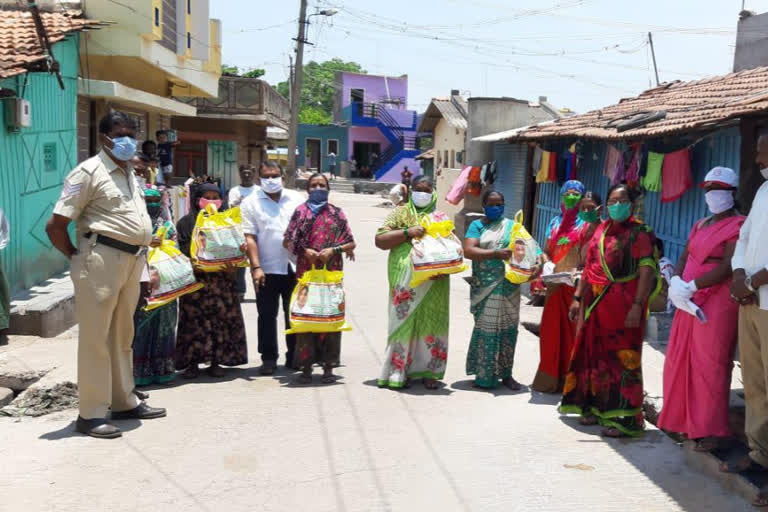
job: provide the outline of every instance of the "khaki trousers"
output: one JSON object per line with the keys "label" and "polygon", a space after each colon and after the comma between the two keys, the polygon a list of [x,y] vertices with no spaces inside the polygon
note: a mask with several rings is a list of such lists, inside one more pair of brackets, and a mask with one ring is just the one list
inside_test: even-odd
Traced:
{"label": "khaki trousers", "polygon": [[144,259],[94,242],[83,237],[78,245],[80,253],[72,257],[71,276],[74,283],[76,314],[79,325],[78,368],[78,379],[80,416],[85,419],[106,418],[110,408],[115,412],[133,409],[141,403],[133,393],[134,385],[132,345],[134,333],[133,317],[140,293],[140,280]]}
{"label": "khaki trousers", "polygon": [[750,457],[757,463],[768,468],[768,312],[760,309],[756,305],[741,306],[739,316],[739,348],[746,404],[746,422],[745,427],[750,449]]}

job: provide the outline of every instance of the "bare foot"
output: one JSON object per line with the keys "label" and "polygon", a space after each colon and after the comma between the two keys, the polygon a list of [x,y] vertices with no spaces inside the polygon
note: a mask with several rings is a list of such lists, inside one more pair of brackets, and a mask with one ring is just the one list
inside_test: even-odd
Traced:
{"label": "bare foot", "polygon": [[617,429],[618,428],[606,428],[601,431],[601,435],[604,437],[615,438],[619,438],[628,437],[624,433]]}
{"label": "bare foot", "polygon": [[597,424],[599,419],[595,416],[591,415],[587,416],[582,416],[579,418],[579,422],[581,425],[588,426],[592,426]]}

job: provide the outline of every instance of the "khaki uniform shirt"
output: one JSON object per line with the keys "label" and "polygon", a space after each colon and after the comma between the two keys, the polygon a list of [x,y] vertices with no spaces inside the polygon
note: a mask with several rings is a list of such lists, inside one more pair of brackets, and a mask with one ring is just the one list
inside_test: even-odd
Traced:
{"label": "khaki uniform shirt", "polygon": [[91,231],[132,245],[148,246],[152,239],[152,224],[146,209],[143,193],[131,169],[123,170],[103,150],[99,154],[83,162],[70,172],[65,181],[61,195],[52,213],[76,220],[79,237]]}

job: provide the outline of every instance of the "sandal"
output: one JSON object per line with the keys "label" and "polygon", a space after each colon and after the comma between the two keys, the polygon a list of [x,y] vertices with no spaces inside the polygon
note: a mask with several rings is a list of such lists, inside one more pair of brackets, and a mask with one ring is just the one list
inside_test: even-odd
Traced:
{"label": "sandal", "polygon": [[330,367],[325,369],[321,381],[324,384],[330,384],[335,383],[336,379],[336,377],[333,373],[331,368]]}
{"label": "sandal", "polygon": [[429,390],[434,390],[438,389],[439,385],[438,381],[434,379],[423,379],[423,383],[425,388]]}
{"label": "sandal", "polygon": [[587,415],[589,416],[583,416],[579,417],[579,423],[584,426],[593,426],[597,424],[598,423],[598,419],[597,417],[592,415]]}
{"label": "sandal", "polygon": [[502,379],[502,384],[512,391],[518,391],[522,389],[522,388],[521,384],[516,381],[513,377],[509,377]]}
{"label": "sandal", "polygon": [[208,374],[212,377],[216,378],[220,378],[224,376],[225,372],[223,368],[217,364],[212,364],[208,369]]}
{"label": "sandal", "polygon": [[610,428],[606,428],[601,431],[601,435],[604,437],[615,438],[623,438],[628,436],[616,428],[612,427]]}
{"label": "sandal", "polygon": [[706,437],[698,439],[695,443],[694,451],[699,452],[711,452],[717,449],[721,445],[718,439],[714,437]]}
{"label": "sandal", "polygon": [[196,364],[191,364],[187,369],[181,376],[185,379],[194,379],[198,378],[200,374],[200,370],[198,365]]}

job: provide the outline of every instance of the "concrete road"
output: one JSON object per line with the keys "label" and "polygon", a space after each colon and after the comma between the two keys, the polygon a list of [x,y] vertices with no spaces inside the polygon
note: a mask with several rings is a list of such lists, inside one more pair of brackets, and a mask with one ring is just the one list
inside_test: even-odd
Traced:
{"label": "concrete road", "polygon": [[[651,429],[642,440],[603,440],[597,428],[583,428],[572,419],[561,419],[555,411],[556,397],[525,392],[475,392],[463,368],[472,325],[466,283],[456,276],[452,282],[451,350],[445,388],[429,393],[418,384],[404,393],[378,389],[375,384],[386,342],[386,254],[373,248],[373,235],[389,209],[377,208],[378,197],[335,195],[334,199],[350,217],[359,246],[357,262],[347,267],[348,311],[354,331],[343,336],[341,382],[331,386],[298,387],[290,385],[287,374],[261,378],[257,373],[256,310],[252,298],[244,305],[251,357],[248,367],[230,370],[223,380],[178,381],[168,387],[152,389],[150,404],[169,408],[168,418],[144,422],[119,422],[126,432],[122,439],[111,441],[90,439],[72,432],[73,410],[34,419],[0,419],[0,510],[49,511],[109,510],[114,511],[385,511],[676,511],[729,511],[752,510],[741,499],[724,493],[714,482],[684,466],[681,450],[662,433]],[[14,339],[9,347],[0,347],[0,363],[33,368],[57,367],[45,380],[74,379],[75,328],[56,340]],[[515,377],[523,383],[531,383],[538,361],[538,339],[523,330],[518,344]],[[523,316],[535,320],[540,310],[524,308]]]}

